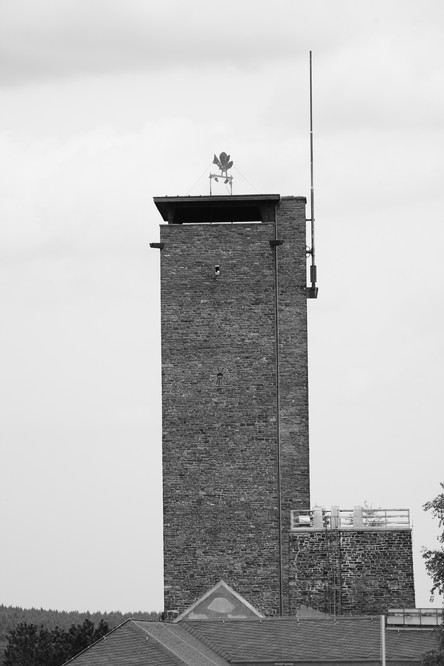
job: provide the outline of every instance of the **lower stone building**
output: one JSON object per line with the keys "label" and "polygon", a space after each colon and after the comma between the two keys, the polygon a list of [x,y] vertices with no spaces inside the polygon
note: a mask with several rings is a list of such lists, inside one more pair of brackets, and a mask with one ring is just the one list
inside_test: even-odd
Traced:
{"label": "lower stone building", "polygon": [[415,608],[415,599],[411,529],[408,510],[367,509],[357,506],[349,511],[333,507],[328,511],[320,507],[308,512],[292,511],[289,539],[290,566],[288,583],[291,615],[296,615],[302,606],[333,615],[386,614],[389,608]]}

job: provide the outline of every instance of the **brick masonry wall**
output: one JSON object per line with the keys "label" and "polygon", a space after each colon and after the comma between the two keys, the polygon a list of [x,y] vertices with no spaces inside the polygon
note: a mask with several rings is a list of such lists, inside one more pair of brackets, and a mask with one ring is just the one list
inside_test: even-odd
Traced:
{"label": "brick masonry wall", "polygon": [[385,614],[388,608],[415,607],[411,530],[378,529],[374,530],[317,530],[296,532],[290,535],[290,613],[295,614],[301,605],[308,606],[322,612],[344,614]]}
{"label": "brick masonry wall", "polygon": [[[161,242],[165,243],[161,256],[164,555],[165,608],[183,610],[222,578],[263,613],[275,613],[279,607],[279,539],[277,459],[277,390],[274,251],[268,242],[275,237],[273,223],[228,225],[161,225]],[[280,348],[281,443],[284,535],[288,535],[290,508],[309,507],[306,297],[305,292],[305,199],[284,198],[278,209],[278,237],[286,241],[278,249]],[[288,563],[287,536],[284,540],[285,567]],[[220,265],[220,276],[215,276],[215,265]]]}

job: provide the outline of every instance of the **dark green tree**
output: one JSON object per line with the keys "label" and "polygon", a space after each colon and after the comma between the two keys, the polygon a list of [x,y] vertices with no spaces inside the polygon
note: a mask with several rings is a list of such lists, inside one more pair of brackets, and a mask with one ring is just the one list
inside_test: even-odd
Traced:
{"label": "dark green tree", "polygon": [[21,623],[7,634],[7,643],[4,662],[4,666],[60,666],[110,631],[107,623],[101,620],[97,627],[87,618],[82,624],[72,625],[68,631],[57,627],[51,630],[42,626],[38,626],[33,624]]}
{"label": "dark green tree", "polygon": [[20,623],[14,630],[10,631],[6,638],[8,642],[5,652],[5,666],[25,666],[36,663],[36,657],[38,650],[39,638],[40,630],[37,626],[32,624]]}
{"label": "dark green tree", "polygon": [[[444,547],[442,545],[437,549],[429,549],[423,548],[422,553],[425,560],[425,564],[427,572],[431,578],[433,584],[431,590],[431,601],[436,593],[444,595]],[[432,516],[437,519],[439,528],[444,528],[444,492],[440,492],[435,498],[430,501],[425,503],[423,507],[425,511],[431,512]],[[444,529],[437,538],[439,543],[444,545]],[[444,491],[444,483],[440,483],[441,487]]]}
{"label": "dark green tree", "polygon": [[85,619],[81,625],[72,625],[68,632],[68,640],[70,647],[70,656],[74,656],[84,649],[98,640],[109,632],[109,626],[102,618],[97,627],[89,619]]}
{"label": "dark green tree", "polygon": [[[425,503],[423,507],[425,511],[431,512],[432,516],[438,520],[438,526],[442,531],[437,538],[441,546],[437,549],[431,549],[423,548],[422,553],[425,560],[425,564],[427,572],[432,579],[431,600],[433,600],[436,593],[444,595],[444,546],[444,519],[444,492],[442,492],[433,499]],[[444,666],[444,623],[436,630],[437,644],[437,649],[429,651],[424,655],[422,662],[423,666]],[[441,487],[444,491],[444,484],[440,483]]]}
{"label": "dark green tree", "polygon": [[442,624],[437,630],[436,633],[438,645],[437,649],[426,652],[422,660],[422,666],[444,666],[444,629]]}

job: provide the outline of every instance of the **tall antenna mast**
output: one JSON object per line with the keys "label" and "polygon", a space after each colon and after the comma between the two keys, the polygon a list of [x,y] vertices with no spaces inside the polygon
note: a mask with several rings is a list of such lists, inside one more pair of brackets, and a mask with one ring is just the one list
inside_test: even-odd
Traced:
{"label": "tall antenna mast", "polygon": [[310,49],[309,56],[309,97],[310,131],[310,180],[311,184],[310,189],[310,203],[311,215],[309,219],[311,223],[311,247],[307,251],[307,255],[311,255],[310,278],[311,286],[307,288],[307,298],[317,298],[318,288],[316,285],[317,279],[317,270],[315,260],[315,250],[314,227],[315,218],[314,207],[314,180],[313,157],[313,111],[312,88],[312,52]]}

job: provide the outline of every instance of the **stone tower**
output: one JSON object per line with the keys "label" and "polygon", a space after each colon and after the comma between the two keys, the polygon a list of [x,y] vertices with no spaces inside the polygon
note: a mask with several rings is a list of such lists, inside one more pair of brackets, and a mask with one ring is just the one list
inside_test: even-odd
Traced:
{"label": "stone tower", "polygon": [[165,223],[161,225],[160,243],[161,271],[164,554],[165,610],[183,611],[222,578],[264,614],[289,613],[289,550],[290,510],[309,510],[309,477],[306,279],[306,198],[272,194],[242,196],[156,197],[154,201]]}

